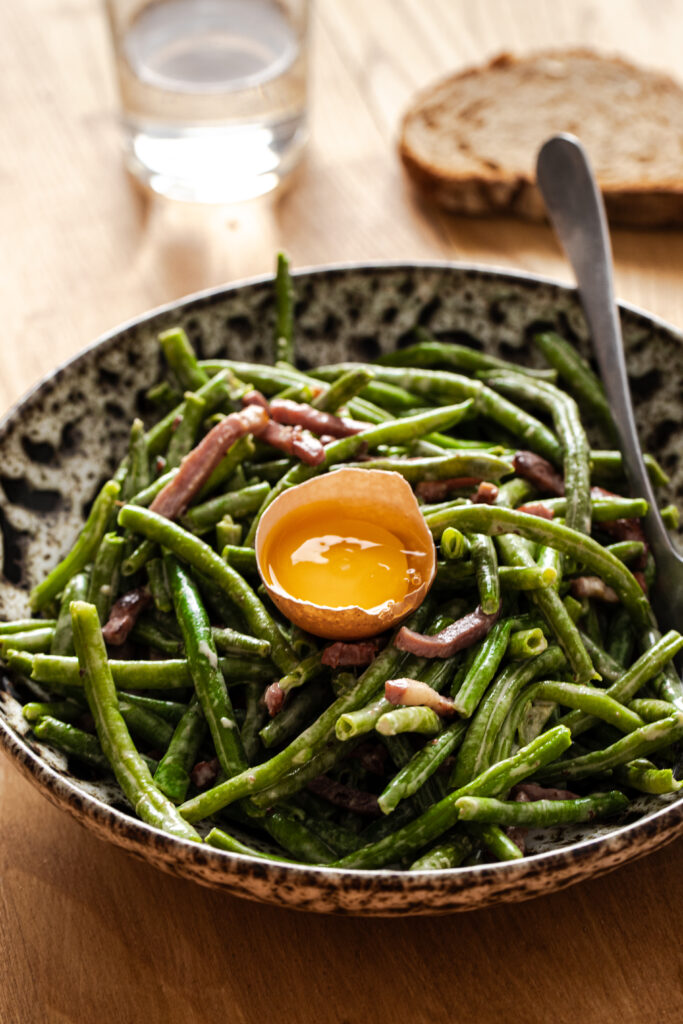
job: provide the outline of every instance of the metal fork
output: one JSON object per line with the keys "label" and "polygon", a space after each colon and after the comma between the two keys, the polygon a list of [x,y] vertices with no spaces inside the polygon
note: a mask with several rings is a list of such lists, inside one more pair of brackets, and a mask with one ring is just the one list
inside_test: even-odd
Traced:
{"label": "metal fork", "polygon": [[626,475],[633,494],[645,498],[649,504],[649,511],[644,521],[644,530],[657,564],[657,577],[650,596],[661,627],[666,629],[683,627],[683,559],[675,549],[659,513],[654,492],[642,457],[630,396],[619,316],[614,297],[611,247],[603,201],[586,154],[579,140],[570,135],[561,134],[551,138],[542,146],[537,159],[537,184],[543,196],[550,219],[573,268],[597,360],[618,436]]}

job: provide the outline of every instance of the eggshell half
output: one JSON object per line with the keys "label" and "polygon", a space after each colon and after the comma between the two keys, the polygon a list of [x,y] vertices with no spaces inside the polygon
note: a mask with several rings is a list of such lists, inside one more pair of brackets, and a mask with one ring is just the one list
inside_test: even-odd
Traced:
{"label": "eggshell half", "polygon": [[[320,637],[338,640],[355,640],[377,635],[398,623],[421,604],[433,582],[436,570],[436,552],[432,537],[410,485],[398,473],[376,470],[342,468],[314,478],[285,492],[273,501],[261,518],[255,538],[255,550],[259,573],[269,595],[275,604],[291,622]],[[422,575],[423,583],[399,602],[389,601],[377,609],[368,610],[355,605],[335,608],[304,601],[293,597],[272,582],[262,557],[271,533],[278,528],[283,518],[300,508],[316,502],[334,503],[343,512],[355,517],[379,522],[404,542],[406,550],[421,553],[414,563]]]}

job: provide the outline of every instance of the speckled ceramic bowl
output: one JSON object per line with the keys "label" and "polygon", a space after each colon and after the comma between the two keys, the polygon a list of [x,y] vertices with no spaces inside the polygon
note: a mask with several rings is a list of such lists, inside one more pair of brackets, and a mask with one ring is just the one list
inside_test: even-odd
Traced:
{"label": "speckled ceramic bowl", "polygon": [[[162,373],[156,337],[160,329],[182,323],[202,356],[270,361],[274,311],[272,281],[264,279],[198,295],[154,312],[110,333],[38,385],[0,424],[0,521],[4,550],[4,574],[0,582],[0,618],[26,615],[28,591],[72,544],[87,505],[118,462],[126,444],[129,421],[137,414],[145,414],[144,392]],[[0,742],[17,767],[52,801],[102,837],[169,872],[248,898],[309,910],[367,915],[430,914],[529,898],[599,874],[664,845],[683,829],[683,799],[642,797],[623,818],[606,824],[556,829],[530,836],[530,855],[521,861],[427,873],[365,872],[291,866],[228,854],[170,837],[134,819],[116,786],[79,777],[78,766],[35,741],[21,714],[22,689],[6,678],[0,706]],[[555,327],[587,351],[585,325],[574,290],[536,277],[454,265],[383,265],[322,269],[296,275],[298,347],[302,367],[344,359],[370,359],[402,343],[418,323],[443,338],[472,344],[508,358],[534,361],[528,338],[539,326]],[[633,308],[622,308],[622,322],[641,435],[647,448],[658,455],[672,478],[669,501],[683,493],[683,448],[681,434],[682,337],[676,330]]]}

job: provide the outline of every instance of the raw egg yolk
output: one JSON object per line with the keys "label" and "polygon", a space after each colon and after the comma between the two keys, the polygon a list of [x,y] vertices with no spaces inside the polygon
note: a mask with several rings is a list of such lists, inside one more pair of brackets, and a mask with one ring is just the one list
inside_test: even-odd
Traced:
{"label": "raw egg yolk", "polygon": [[291,514],[284,519],[269,541],[263,560],[273,584],[292,597],[319,605],[338,608],[353,606],[371,610],[390,602],[399,602],[422,582],[420,572],[411,566],[409,556],[413,555],[399,537],[377,523],[352,517],[337,511],[330,511],[314,505]]}

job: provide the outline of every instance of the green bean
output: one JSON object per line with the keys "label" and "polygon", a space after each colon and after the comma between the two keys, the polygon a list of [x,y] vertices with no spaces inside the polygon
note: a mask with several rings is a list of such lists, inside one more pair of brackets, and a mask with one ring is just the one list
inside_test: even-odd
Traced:
{"label": "green bean", "polygon": [[621,738],[606,748],[563,761],[545,771],[538,772],[538,781],[578,780],[648,755],[679,741],[683,736],[683,713],[677,712],[669,717],[653,723],[649,723]]}
{"label": "green bean", "polygon": [[334,863],[335,867],[368,869],[380,867],[400,860],[424,848],[453,826],[459,815],[455,803],[462,796],[470,795],[485,796],[495,796],[506,791],[538,769],[539,765],[546,765],[558,758],[571,742],[569,731],[561,727],[555,727],[518,751],[515,755],[487,769],[465,786],[449,794],[417,818],[388,836],[366,846]]}
{"label": "green bean", "polygon": [[555,429],[562,445],[566,498],[566,518],[568,527],[584,534],[589,534],[591,529],[590,450],[576,402],[567,394],[548,382],[540,381],[532,382],[521,374],[508,371],[497,371],[488,376],[488,382],[497,390],[516,400],[521,400],[537,406],[552,417]]}
{"label": "green bean", "polygon": [[494,614],[498,612],[501,600],[500,591],[500,581],[498,573],[498,563],[495,548],[492,539],[486,535],[475,533],[468,533],[467,537],[470,547],[479,595],[479,601],[482,611],[486,614]]}
{"label": "green bean", "polygon": [[467,822],[462,824],[471,837],[475,838],[487,848],[498,861],[509,861],[523,858],[523,853],[519,846],[503,832],[501,828],[495,824],[471,823]]}
{"label": "green bean", "polygon": [[49,651],[55,635],[55,628],[49,628],[34,629],[19,633],[9,634],[0,638],[0,651],[4,659],[10,650],[21,650],[32,653],[36,652],[41,653]]}
{"label": "green bean", "polygon": [[460,866],[466,857],[471,853],[472,847],[470,840],[465,836],[454,836],[438,844],[411,864],[409,871],[426,871],[443,870]]}
{"label": "green bean", "polygon": [[343,468],[370,469],[392,471],[398,473],[410,482],[427,481],[461,477],[473,477],[489,480],[495,480],[514,471],[511,463],[494,455],[484,452],[464,451],[466,452],[452,451],[447,454],[421,458],[373,458],[366,461],[345,464]]}
{"label": "green bean", "polygon": [[324,841],[302,822],[290,815],[278,810],[272,810],[266,817],[264,821],[265,826],[270,834],[279,844],[287,852],[301,862],[317,864],[326,864],[334,860],[336,855]]}
{"label": "green bean", "polygon": [[355,397],[372,381],[374,376],[370,369],[359,369],[343,374],[326,389],[311,401],[312,407],[331,413],[335,413]]}
{"label": "green bean", "polygon": [[453,689],[454,706],[457,712],[465,718],[470,718],[494,676],[506,651],[513,622],[508,619],[496,623],[481,643],[473,657],[471,663],[467,663],[467,669],[457,691]]}
{"label": "green bean", "polygon": [[[499,581],[503,589],[513,591],[517,590],[528,591],[543,589],[555,585],[557,580],[557,574],[555,569],[549,566],[532,565],[526,566],[516,566],[498,565],[498,572]],[[472,562],[443,563],[437,561],[437,581],[446,584],[455,584],[474,580],[475,570]]]}
{"label": "green bean", "polygon": [[170,385],[169,381],[162,381],[148,389],[145,397],[158,408],[161,412],[166,411],[178,404],[181,396],[179,392]]}
{"label": "green bean", "polygon": [[450,527],[444,530],[441,536],[440,545],[443,557],[449,561],[458,561],[464,558],[470,552],[469,543],[463,533]]}
{"label": "green bean", "polygon": [[412,411],[425,406],[420,399],[403,388],[393,384],[373,380],[365,386],[361,393],[362,398],[372,402],[394,415],[400,415],[406,411]]}
{"label": "green bean", "polygon": [[[597,643],[583,630],[579,630],[579,634],[582,642],[589,654],[597,671],[604,680],[612,682],[619,678],[623,672],[623,667],[612,658],[610,656],[601,645]],[[565,597],[564,602],[566,604],[569,598]]]}
{"label": "green bean", "polygon": [[[611,482],[615,480],[625,481],[622,454],[617,450],[597,450],[593,449],[590,454],[592,476],[601,482]],[[669,484],[670,479],[658,462],[650,455],[646,453],[642,456],[650,479],[654,486],[665,486]]]}
{"label": "green bean", "polygon": [[618,608],[611,619],[607,641],[607,652],[614,660],[623,666],[627,666],[631,662],[635,639],[628,614],[624,608]]}
{"label": "green bean", "polygon": [[[159,661],[134,661],[113,659],[108,663],[118,689],[140,690],[159,689],[164,690],[183,689],[193,686],[186,659],[174,659]],[[82,686],[77,658],[37,654],[31,657],[30,664],[16,665],[17,669],[30,672],[31,678],[40,682]],[[267,681],[273,679],[273,668],[259,660],[225,657],[219,659],[219,665],[229,684],[231,680],[239,681],[254,680]]]}
{"label": "green bean", "polygon": [[[667,633],[637,659],[627,671],[621,673],[616,681],[603,693],[624,705],[632,699],[645,684],[658,675],[666,664],[683,648],[683,636],[674,630]],[[574,711],[564,717],[562,721],[572,732],[574,738],[596,723],[594,718],[580,711]]]}
{"label": "green bean", "polygon": [[554,800],[542,799],[528,802],[504,801],[489,797],[465,796],[456,801],[460,820],[496,824],[502,826],[544,828],[558,825],[585,822],[618,814],[628,806],[629,800],[617,790],[574,799]]}
{"label": "green bean", "polygon": [[554,645],[535,657],[522,662],[508,665],[485,695],[472,720],[460,749],[450,781],[451,786],[462,786],[492,763],[493,746],[498,733],[519,693],[538,675],[561,669],[565,663],[564,654]]}
{"label": "green bean", "polygon": [[150,476],[149,459],[143,421],[136,417],[131,427],[126,475],[121,487],[121,500],[127,500],[150,483]]}
{"label": "green bean", "polygon": [[683,787],[683,781],[675,778],[671,769],[658,769],[650,762],[644,759],[639,759],[618,767],[614,771],[615,776],[621,784],[645,793],[660,795],[679,792]]}
{"label": "green bean", "polygon": [[439,735],[425,744],[392,779],[386,786],[378,799],[379,807],[385,815],[393,812],[400,802],[418,791],[426,781],[457,748],[462,741],[468,724],[460,719],[448,724]]}
{"label": "green bean", "polygon": [[120,490],[119,484],[110,480],[105,484],[95,500],[89,515],[73,547],[63,560],[38,584],[30,592],[30,603],[32,611],[39,611],[61,592],[73,576],[84,568],[92,559],[99,546],[106,531],[111,516],[115,509]]}
{"label": "green bean", "polygon": [[678,530],[680,523],[680,514],[677,506],[670,504],[660,509],[660,515],[667,529],[672,530]]}
{"label": "green bean", "polygon": [[132,553],[123,560],[121,567],[122,576],[130,576],[135,574],[144,568],[149,560],[157,556],[157,544],[153,541],[149,539],[145,539],[134,549]]}
{"label": "green bean", "polygon": [[[285,748],[269,760],[242,773],[238,776],[208,790],[183,805],[183,812],[189,820],[198,820],[212,814],[236,800],[271,786],[289,772],[307,764],[333,737],[336,723],[340,715],[364,705],[380,688],[392,674],[402,657],[402,653],[395,648],[391,641],[360,676],[355,687],[335,700],[317,719]],[[425,602],[408,620],[410,628],[421,629],[429,609],[429,603]]]}
{"label": "green bean", "polygon": [[223,551],[228,546],[239,545],[243,536],[243,529],[242,525],[235,523],[230,515],[225,515],[216,525],[216,545],[218,550]]}
{"label": "green bean", "polygon": [[543,652],[548,646],[546,637],[543,632],[539,627],[530,629],[517,631],[511,634],[508,646],[508,656],[514,660],[526,659],[537,655]]}
{"label": "green bean", "polygon": [[198,698],[194,696],[177,725],[154,774],[154,781],[161,791],[174,803],[181,803],[185,798],[190,781],[190,773],[196,761],[199,750],[206,736],[206,722]]}
{"label": "green bean", "polygon": [[62,722],[72,723],[78,720],[83,714],[83,707],[71,700],[63,700],[48,702],[30,702],[23,706],[22,712],[25,719],[30,722],[34,722],[45,716],[49,716],[57,719]]}
{"label": "green bean", "polygon": [[155,713],[130,701],[124,693],[118,692],[118,709],[130,733],[156,750],[165,750],[169,743],[173,732],[173,726]]}
{"label": "green bean", "polygon": [[[430,400],[454,402],[467,398],[475,399],[474,411],[493,420],[517,438],[523,439],[526,445],[557,464],[562,462],[562,449],[554,435],[536,418],[518,407],[480,381],[447,372],[429,370],[379,366],[373,366],[373,371],[377,380],[398,385],[415,394],[425,396]],[[362,364],[342,363],[335,366],[326,366],[314,371],[314,375],[324,380],[334,379],[347,370],[362,367]]]}
{"label": "green bean", "polygon": [[261,699],[263,690],[262,685],[253,682],[246,684],[245,690],[246,698],[246,715],[240,731],[241,738],[247,761],[250,765],[257,760],[260,748],[259,732],[266,716],[266,710]]}
{"label": "green bean", "polygon": [[251,469],[258,475],[259,479],[273,483],[279,480],[293,465],[293,460],[286,458],[271,460],[264,462],[255,462],[251,464]]}
{"label": "green bean", "polygon": [[56,630],[58,625],[58,619],[44,619],[26,619],[14,620],[7,622],[0,622],[0,639],[15,633],[27,632],[36,629],[44,629],[51,628]]}
{"label": "green bean", "polygon": [[178,467],[185,455],[189,453],[194,446],[201,424],[206,412],[206,402],[197,393],[187,391],[185,395],[184,411],[171,436],[166,455],[166,469],[172,469]]}
{"label": "green bean", "polygon": [[131,640],[140,645],[145,645],[172,658],[181,658],[185,653],[182,641],[177,635],[171,634],[149,617],[141,616],[134,626],[129,635]]}
{"label": "green bean", "polygon": [[276,359],[284,361],[290,364],[294,362],[294,297],[288,259],[284,253],[280,252],[277,258],[277,267],[275,281],[276,307],[275,340]]}
{"label": "green bean", "polygon": [[248,625],[254,635],[271,643],[271,658],[284,674],[297,666],[296,657],[281,636],[271,617],[249,586],[236,571],[229,566],[206,544],[177,525],[149,510],[132,506],[124,506],[119,513],[119,521],[121,525],[143,534],[166,547],[178,557],[217,584],[230,600],[244,615]]}
{"label": "green bean", "polygon": [[135,494],[129,499],[128,504],[137,505],[146,507],[151,504],[154,499],[157,495],[170,481],[174,479],[178,472],[178,468],[173,468],[160,476],[146,487]]}
{"label": "green bean", "polygon": [[554,332],[549,331],[533,335],[533,342],[549,363],[558,373],[561,380],[565,381],[569,389],[584,410],[595,419],[610,437],[614,436],[614,425],[602,383],[573,345]]}
{"label": "green bean", "polygon": [[237,631],[228,627],[212,627],[212,634],[214,642],[218,651],[224,654],[249,655],[260,658],[269,658],[271,649],[270,644],[267,640],[260,639]]}
{"label": "green bean", "polygon": [[[591,687],[550,680],[545,680],[530,687],[522,697],[530,701],[537,699],[550,701],[591,714],[592,716],[608,723],[624,733],[631,732],[645,724],[643,719],[634,711],[610,696],[608,691],[602,691]],[[669,714],[673,710],[669,706]]]}
{"label": "green bean", "polygon": [[642,699],[633,699],[628,702],[628,707],[646,722],[656,721],[662,718],[668,717],[672,712],[672,706],[669,702],[647,698]]}
{"label": "green bean", "polygon": [[221,556],[226,562],[242,574],[248,574],[257,575],[258,571],[255,552],[253,548],[233,545],[225,545],[221,550]]}
{"label": "green bean", "polygon": [[129,704],[154,713],[155,715],[174,726],[178,724],[186,710],[186,706],[180,702],[160,699],[127,692],[119,690],[120,697]]}
{"label": "green bean", "polygon": [[204,839],[206,843],[218,849],[228,852],[260,859],[285,863],[296,863],[292,859],[265,852],[248,846],[218,827],[213,827]]}
{"label": "green bean", "polygon": [[107,622],[111,606],[118,593],[120,572],[125,543],[124,539],[111,531],[104,536],[97,552],[90,577],[87,600],[97,608],[100,621],[103,625]]}
{"label": "green bean", "polygon": [[32,727],[35,734],[39,739],[49,743],[69,756],[73,756],[95,768],[106,771],[110,770],[110,766],[103,752],[97,737],[86,732],[60,719],[47,714],[40,718]]}
{"label": "green bean", "polygon": [[172,611],[173,607],[162,559],[160,558],[155,558],[149,560],[146,564],[146,569],[148,576],[149,589],[150,589],[156,609],[163,613],[168,613]]}
{"label": "green bean", "polygon": [[492,369],[512,369],[540,379],[555,379],[556,374],[551,370],[522,367],[515,363],[511,363],[470,347],[450,342],[438,342],[423,328],[416,328],[415,335],[419,340],[416,344],[381,355],[377,361],[381,366],[444,367],[471,373]]}
{"label": "green bean", "polygon": [[325,667],[322,662],[322,651],[317,651],[309,655],[299,662],[295,669],[280,679],[279,684],[280,688],[286,692],[299,687],[317,678],[325,672]]}
{"label": "green bean", "polygon": [[209,500],[200,505],[196,505],[185,514],[182,521],[187,528],[197,533],[204,533],[220,522],[223,517],[228,515],[240,518],[256,511],[270,490],[269,484],[265,482],[249,486],[237,491],[231,491]]}
{"label": "green bean", "polygon": [[[642,498],[628,498],[615,495],[607,497],[594,497],[590,499],[591,515],[593,523],[609,522],[622,518],[643,518],[648,512],[648,502]],[[569,503],[567,497],[556,497],[554,498],[546,498],[533,503],[552,512],[555,519],[565,516],[569,507]]]}
{"label": "green bean", "polygon": [[181,838],[199,841],[198,833],[176,812],[174,805],[154,786],[149,769],[131,741],[127,727],[119,711],[117,698],[96,609],[85,602],[73,602],[72,607],[74,642],[83,676],[85,692],[102,749],[125,795],[143,821]]}
{"label": "green bean", "polygon": [[642,558],[645,553],[646,548],[644,543],[640,541],[621,541],[605,546],[608,551],[626,564],[633,562]]}
{"label": "green bean", "polygon": [[425,707],[401,707],[384,713],[375,725],[375,729],[383,736],[393,736],[407,732],[429,735],[434,735],[441,731],[442,725],[441,719],[432,709]]}
{"label": "green bean", "polygon": [[176,559],[171,554],[164,554],[164,563],[174,605],[187,653],[189,669],[197,697],[209,729],[220,765],[228,777],[234,776],[246,767],[246,760],[227,687],[220,669],[209,621],[195,584]]}
{"label": "green bean", "polygon": [[160,333],[158,339],[166,360],[179,384],[183,390],[194,391],[206,384],[209,378],[207,373],[199,367],[195,353],[185,331],[179,326]]}

